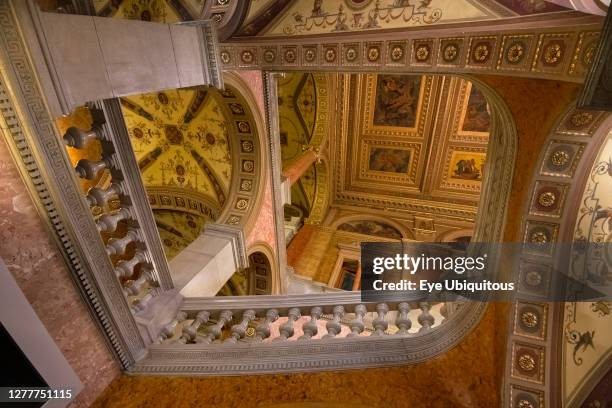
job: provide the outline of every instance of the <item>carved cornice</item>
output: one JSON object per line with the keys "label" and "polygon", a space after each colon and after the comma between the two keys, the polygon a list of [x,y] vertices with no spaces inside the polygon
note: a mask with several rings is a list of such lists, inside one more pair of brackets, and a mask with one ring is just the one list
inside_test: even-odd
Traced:
{"label": "carved cornice", "polygon": [[0,32],[2,73],[0,88],[3,106],[2,115],[9,126],[3,132],[37,204],[44,214],[77,284],[88,304],[95,319],[100,325],[121,364],[126,368],[144,355],[146,349],[107,253],[75,175],[49,111],[24,41],[20,36],[20,31],[10,2],[4,1],[0,3]]}
{"label": "carved cornice", "polygon": [[[220,62],[223,69],[308,70],[342,72],[350,71],[418,73],[422,72],[460,74],[473,73],[553,79],[574,82],[582,82],[590,63],[588,58],[583,58],[595,42],[601,29],[601,18],[573,15],[568,18],[548,21],[519,24],[509,31],[504,24],[494,23],[457,28],[438,28],[434,30],[404,31],[399,38],[397,33],[381,33],[353,34],[350,39],[339,35],[330,35],[322,37],[260,38],[250,41],[220,43]],[[378,53],[368,53],[371,48],[378,48]]]}

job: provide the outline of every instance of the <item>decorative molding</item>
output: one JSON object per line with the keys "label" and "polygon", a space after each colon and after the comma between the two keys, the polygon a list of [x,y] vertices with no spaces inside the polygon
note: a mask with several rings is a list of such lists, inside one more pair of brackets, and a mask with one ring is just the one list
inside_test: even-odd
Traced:
{"label": "decorative molding", "polygon": [[[341,35],[325,37],[325,41],[317,37],[304,36],[284,38],[255,38],[251,40],[237,39],[219,45],[223,69],[301,70],[331,71],[340,72],[371,71],[373,66],[367,55],[375,42],[381,56],[375,64],[376,72],[422,72],[426,66],[428,73],[461,74],[477,73],[561,80],[573,82],[582,82],[590,61],[578,57],[572,65],[575,56],[585,52],[579,40],[601,30],[601,19],[597,17],[573,15],[564,19],[525,23],[521,27],[511,31],[505,30],[501,24],[476,25],[467,30],[449,29],[444,30],[406,31],[409,47],[405,47],[398,43],[397,35],[392,33],[359,33],[348,39]],[[424,45],[428,47],[428,56],[438,52],[438,59],[430,58],[424,59],[416,54]],[[486,48],[485,63],[474,59],[475,47]],[[404,61],[404,55],[409,48],[416,55]],[[301,56],[313,49],[314,60]],[[557,52],[548,46],[556,46],[562,51]],[[280,50],[274,45],[282,42]],[[577,67],[584,64],[584,69]]]}
{"label": "decorative molding", "polygon": [[146,349],[117,278],[88,206],[77,182],[75,172],[66,156],[66,152],[49,111],[23,38],[15,17],[11,2],[0,2],[1,77],[0,90],[3,107],[2,114],[4,121],[11,126],[2,131],[39,209],[46,219],[77,284],[95,319],[99,323],[120,363],[126,369],[145,354]]}
{"label": "decorative molding", "polygon": [[[529,406],[521,401],[528,401],[534,407],[562,406],[560,379],[562,375],[559,344],[563,341],[563,335],[559,336],[559,322],[563,312],[563,304],[537,301],[536,292],[540,296],[550,288],[555,277],[551,272],[553,267],[548,252],[529,249],[524,253],[520,268],[518,290],[509,320],[506,365],[503,394],[503,407],[514,408]],[[541,242],[550,243],[573,241],[573,231],[576,218],[577,204],[582,196],[583,182],[591,166],[594,153],[600,142],[595,135],[601,128],[607,133],[612,123],[612,116],[603,112],[587,111],[571,106],[561,116],[551,130],[546,143],[540,154],[531,183],[529,198],[524,204],[523,239],[526,243]],[[539,365],[528,371],[520,367],[518,349],[524,349]],[[529,357],[524,357],[523,365],[527,364]]]}

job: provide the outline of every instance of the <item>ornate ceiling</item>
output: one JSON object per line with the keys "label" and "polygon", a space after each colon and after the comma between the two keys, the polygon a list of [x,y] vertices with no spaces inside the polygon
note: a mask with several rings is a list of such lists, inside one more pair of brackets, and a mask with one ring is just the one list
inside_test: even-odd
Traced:
{"label": "ornate ceiling", "polygon": [[[170,203],[166,200],[152,201],[153,208],[176,206],[176,199],[191,200],[199,204],[196,213],[211,219],[216,219],[228,196],[231,173],[231,159],[229,141],[230,125],[216,92],[209,92],[206,88],[171,90],[156,93],[121,98],[123,111],[136,157],[146,186],[151,196],[163,193],[176,198]],[[189,206],[190,211],[196,210]]]}
{"label": "ornate ceiling", "polygon": [[173,90],[121,98],[122,109],[132,144],[149,197],[161,238],[168,258],[172,258],[199,235],[205,222],[217,220],[229,196],[232,165],[230,142],[231,123],[221,96],[214,90],[204,87]]}
{"label": "ornate ceiling", "polygon": [[338,136],[332,145],[330,153],[334,185],[331,204],[342,207],[363,207],[401,217],[423,217],[432,221],[436,218],[474,220],[480,192],[489,133],[490,119],[487,102],[481,92],[469,82],[454,77],[393,75],[369,75],[346,75],[342,84],[343,106]]}
{"label": "ornate ceiling", "polygon": [[337,33],[378,29],[389,29],[453,23],[465,23],[524,15],[555,12],[567,10],[562,7],[549,3],[544,0],[363,0],[328,0],[306,1],[270,0],[253,0],[242,28],[236,35],[241,36],[263,35],[268,36],[286,36]]}
{"label": "ornate ceiling", "polygon": [[283,163],[289,162],[302,152],[302,148],[310,143],[314,129],[317,106],[317,94],[315,86],[315,80],[312,74],[306,73],[289,73],[284,78],[280,78],[278,84],[278,103],[280,134],[281,152]]}
{"label": "ornate ceiling", "polygon": [[105,17],[113,17],[133,19],[147,21],[170,23],[193,20],[195,16],[198,16],[202,8],[202,3],[198,0],[93,0],[94,5],[97,15]]}

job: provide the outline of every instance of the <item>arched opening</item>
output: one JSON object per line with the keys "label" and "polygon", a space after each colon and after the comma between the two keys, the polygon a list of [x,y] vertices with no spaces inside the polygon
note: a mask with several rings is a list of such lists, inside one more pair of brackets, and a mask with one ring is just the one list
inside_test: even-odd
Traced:
{"label": "arched opening", "polygon": [[272,281],[273,277],[272,269],[270,261],[266,255],[262,252],[256,251],[248,256],[249,264],[247,268],[237,271],[218,292],[216,296],[236,296],[269,295],[272,293],[273,287]]}

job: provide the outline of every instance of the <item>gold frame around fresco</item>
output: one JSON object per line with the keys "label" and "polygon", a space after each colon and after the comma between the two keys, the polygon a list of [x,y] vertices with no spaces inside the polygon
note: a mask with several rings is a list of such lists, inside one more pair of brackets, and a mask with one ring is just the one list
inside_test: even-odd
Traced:
{"label": "gold frame around fresco", "polygon": [[462,136],[475,136],[480,138],[484,138],[485,143],[489,136],[490,131],[483,132],[475,131],[464,131],[463,128],[464,124],[470,97],[472,89],[473,83],[469,81],[465,81],[464,89],[462,89],[462,107],[459,116],[458,124],[456,130],[456,134]]}
{"label": "gold frame around fresco", "polygon": [[[363,127],[363,135],[369,135],[406,136],[416,138],[422,138],[427,114],[427,107],[423,107],[423,103],[427,100],[431,89],[432,81],[432,76],[420,75],[420,82],[419,96],[416,108],[415,127],[386,126],[382,125],[373,125],[374,106],[376,102],[376,95],[378,74],[371,74],[366,76],[365,97],[365,119]],[[418,76],[416,75],[396,74],[399,76]]]}

